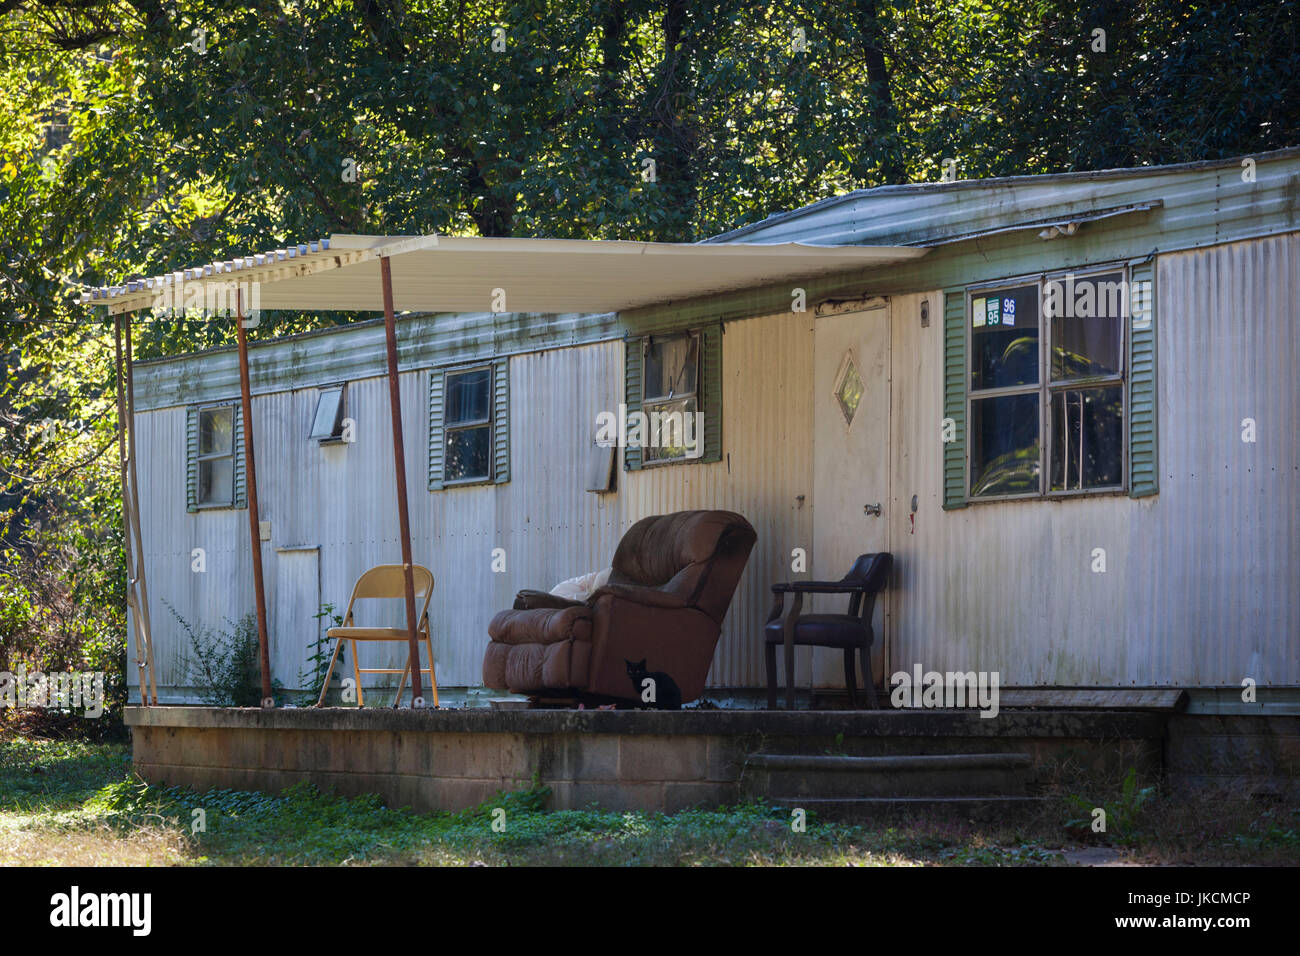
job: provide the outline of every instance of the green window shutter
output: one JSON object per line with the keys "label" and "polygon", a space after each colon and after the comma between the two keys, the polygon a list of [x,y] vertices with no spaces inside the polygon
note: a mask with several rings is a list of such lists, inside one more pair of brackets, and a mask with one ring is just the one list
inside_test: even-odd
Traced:
{"label": "green window shutter", "polygon": [[719,325],[704,329],[701,334],[703,406],[704,416],[704,452],[701,460],[707,462],[716,462],[722,459],[722,393],[723,387],[722,364],[722,345],[723,327]]}
{"label": "green window shutter", "polygon": [[509,359],[503,358],[493,363],[493,440],[494,444],[493,481],[498,484],[509,482]]}
{"label": "green window shutter", "polygon": [[444,478],[444,439],[443,414],[444,370],[433,369],[430,376],[429,403],[429,473],[428,486],[431,491],[443,488]]}
{"label": "green window shutter", "polygon": [[[642,411],[642,386],[643,338],[625,339],[625,410],[629,420],[635,412]],[[641,448],[624,447],[624,470],[640,470],[642,463]]]}
{"label": "green window shutter", "polygon": [[234,508],[247,508],[247,495],[245,469],[246,465],[244,449],[244,430],[242,418],[242,408],[240,404],[234,404],[232,416],[233,425],[232,432],[232,448],[234,455],[233,467],[234,493]]}
{"label": "green window shutter", "polygon": [[1132,266],[1129,277],[1132,284],[1130,318],[1128,407],[1129,413],[1129,493],[1134,499],[1158,493],[1156,359],[1156,309],[1154,260],[1148,260]]}
{"label": "green window shutter", "polygon": [[943,444],[944,482],[944,510],[966,507],[967,502],[965,441],[966,437],[966,381],[967,377],[966,336],[966,298],[964,288],[944,290],[944,417],[952,420],[955,425],[953,440]]}
{"label": "green window shutter", "polygon": [[187,512],[197,512],[198,456],[198,408],[189,406],[186,411],[187,416],[186,425],[186,474],[187,496]]}

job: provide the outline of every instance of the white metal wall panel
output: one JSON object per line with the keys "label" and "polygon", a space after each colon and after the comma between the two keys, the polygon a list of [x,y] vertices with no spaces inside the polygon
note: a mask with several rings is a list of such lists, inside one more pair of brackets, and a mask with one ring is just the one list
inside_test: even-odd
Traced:
{"label": "white metal wall panel", "polygon": [[[761,686],[764,680],[761,633],[771,602],[770,583],[790,579],[791,549],[804,548],[810,555],[809,572],[813,574],[812,553],[812,340],[811,313],[786,313],[726,324],[723,337],[723,459],[716,463],[652,467],[621,474],[624,484],[620,496],[626,525],[646,515],[698,508],[721,508],[740,512],[754,525],[758,539],[728,615],[710,676],[714,687]],[[806,679],[810,673],[808,651],[802,650],[795,670]]]}
{"label": "white metal wall panel", "polygon": [[[893,545],[898,562],[893,597],[896,668],[999,670],[1005,684],[1236,686],[1247,676],[1262,684],[1300,684],[1300,531],[1296,518],[1300,468],[1300,400],[1294,371],[1300,362],[1300,236],[1290,235],[1159,257],[1157,279],[1160,492],[1151,499],[1112,496],[1083,500],[987,503],[943,513],[940,428],[942,383],[940,322],[919,328],[918,295],[895,299]],[[1257,420],[1258,442],[1242,443],[1242,419]],[[1106,573],[1091,571],[1093,548],[1106,549]],[[920,502],[914,533],[909,533],[907,513],[913,493]],[[929,294],[932,316],[941,315],[938,292]]]}
{"label": "white metal wall panel", "polygon": [[[811,337],[806,316],[784,315],[732,324],[724,337],[724,401],[727,456],[720,463],[679,465],[618,474],[615,494],[585,492],[583,466],[599,411],[616,411],[622,387],[622,341],[533,353],[511,359],[511,481],[505,484],[426,491],[428,369],[401,375],[414,559],[431,568],[436,581],[431,611],[440,684],[461,686],[478,684],[488,622],[523,587],[549,588],[560,580],[607,566],[624,530],[645,514],[714,506],[738,510],[753,521],[760,538],[730,615],[712,674],[714,686],[756,685],[762,682],[760,634],[770,580],[787,578],[791,547],[811,548],[808,497],[811,453],[807,383],[811,370]],[[272,538],[263,550],[268,591],[274,591],[281,548],[320,547],[321,599],[342,612],[355,579],[370,565],[400,562],[386,378],[349,382],[347,415],[356,421],[355,444],[323,446],[306,438],[316,398],[315,387],[254,397],[254,421],[262,520],[271,522]],[[169,601],[189,621],[235,619],[253,609],[245,511],[184,512],[184,408],[141,413],[141,493],[147,501],[145,530],[161,687],[184,688],[187,643],[163,601]],[[315,621],[295,623],[292,634],[271,634],[276,651],[275,676],[291,687],[300,668],[280,659],[285,653],[305,659]],[[395,665],[403,650],[385,645],[366,648],[362,660],[375,666]],[[208,571],[191,573],[188,556],[193,547],[205,547]],[[504,548],[505,572],[492,571],[495,548]],[[394,601],[385,614],[400,624],[402,604]],[[284,612],[270,618],[284,627]]]}

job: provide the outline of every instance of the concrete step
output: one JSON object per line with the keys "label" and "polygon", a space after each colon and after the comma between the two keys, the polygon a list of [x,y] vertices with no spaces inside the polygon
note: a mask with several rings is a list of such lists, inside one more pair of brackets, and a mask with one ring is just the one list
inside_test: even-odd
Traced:
{"label": "concrete step", "polygon": [[1000,821],[1029,814],[1042,808],[1046,798],[1017,795],[993,795],[921,797],[870,797],[862,798],[770,797],[771,805],[790,810],[800,808],[815,814],[817,819],[850,822],[872,822],[903,817],[938,817],[949,819]]}
{"label": "concrete step", "polygon": [[750,754],[747,763],[744,782],[747,792],[769,798],[867,798],[956,797],[980,795],[1024,796],[1032,760],[1028,754],[1012,753],[862,756],[769,754]]}

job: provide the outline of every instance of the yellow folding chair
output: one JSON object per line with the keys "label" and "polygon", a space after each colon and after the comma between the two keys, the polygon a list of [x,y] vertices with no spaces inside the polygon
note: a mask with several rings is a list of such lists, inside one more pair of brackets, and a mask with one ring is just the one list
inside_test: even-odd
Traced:
{"label": "yellow folding chair", "polygon": [[[399,705],[411,668],[410,655],[404,669],[360,667],[357,652],[357,641],[395,641],[407,644],[409,637],[406,627],[386,627],[356,626],[354,619],[354,606],[359,599],[405,599],[405,578],[403,565],[381,565],[364,572],[355,585],[341,626],[328,629],[326,636],[337,640],[317,706],[323,705],[337,657],[345,640],[351,642],[358,707],[364,707],[361,674],[402,673],[394,706]],[[428,673],[432,689],[433,706],[438,707],[438,695],[428,613],[434,582],[432,572],[421,566],[412,566],[416,599],[423,597],[423,604],[417,618],[417,640],[423,640],[428,650],[429,666],[419,668],[421,673]],[[418,650],[415,665],[419,667]]]}

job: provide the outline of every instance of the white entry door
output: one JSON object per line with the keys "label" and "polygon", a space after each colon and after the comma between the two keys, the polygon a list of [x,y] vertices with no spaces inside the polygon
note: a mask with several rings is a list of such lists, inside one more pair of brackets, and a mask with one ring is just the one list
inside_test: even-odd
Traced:
{"label": "white entry door", "polygon": [[[845,575],[858,555],[889,550],[888,540],[890,403],[890,310],[888,302],[880,299],[877,307],[814,319],[814,420],[813,575],[820,580],[836,580]],[[814,687],[844,687],[843,655],[839,649],[817,649],[813,656],[812,678]],[[888,636],[884,596],[877,600],[873,618],[875,641],[872,654],[872,671],[878,682],[888,659],[885,647]],[[845,596],[820,596],[812,607],[822,613],[844,613],[848,603]],[[864,688],[863,676],[858,674],[858,688]]]}

